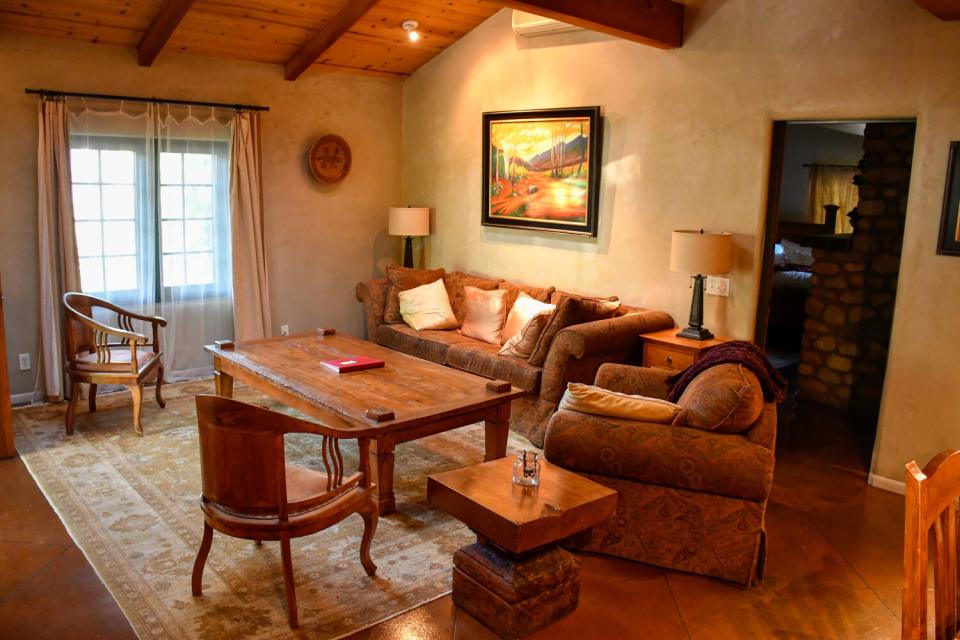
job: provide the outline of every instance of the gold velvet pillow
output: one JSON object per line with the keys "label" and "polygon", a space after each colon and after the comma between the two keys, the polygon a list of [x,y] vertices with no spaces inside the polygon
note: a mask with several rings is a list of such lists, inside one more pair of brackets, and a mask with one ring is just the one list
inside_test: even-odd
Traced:
{"label": "gold velvet pillow", "polygon": [[464,300],[465,296],[464,289],[468,286],[483,290],[495,290],[502,281],[501,279],[493,279],[476,276],[457,271],[443,275],[444,283],[447,290],[453,310],[459,323],[463,324],[465,313]]}
{"label": "gold velvet pillow", "polygon": [[739,364],[725,363],[708,368],[695,377],[685,389],[677,403],[685,410],[685,422],[687,426],[703,430],[724,433],[740,433],[751,427],[759,417],[763,409],[764,400],[762,388],[758,379],[753,372]]}
{"label": "gold velvet pillow", "polygon": [[480,340],[492,344],[500,345],[500,339],[505,317],[505,309],[504,300],[507,292],[503,290],[483,290],[470,286],[464,286],[464,319],[461,328],[462,335]]}
{"label": "gold velvet pillow", "polygon": [[404,322],[414,330],[438,330],[453,329],[457,328],[457,322],[451,307],[442,279],[438,279],[432,283],[402,291],[398,294],[400,312]]}
{"label": "gold velvet pillow", "polygon": [[587,322],[612,318],[617,314],[621,303],[617,301],[602,301],[572,296],[562,298],[550,320],[540,336],[537,345],[529,359],[530,364],[537,366],[543,366],[553,340],[560,331],[566,327]]}
{"label": "gold velvet pillow", "polygon": [[[520,292],[515,302],[509,310],[501,335],[501,343],[504,344],[520,332],[529,322],[532,318],[545,312],[552,313],[556,306],[536,300],[524,292]],[[509,290],[506,295],[509,296]]]}
{"label": "gold velvet pillow", "polygon": [[396,265],[389,265],[387,269],[388,288],[384,313],[384,322],[390,324],[404,323],[400,313],[399,302],[399,292],[434,282],[445,275],[444,269],[428,270],[406,268]]}
{"label": "gold velvet pillow", "polygon": [[610,417],[664,424],[672,424],[683,409],[679,405],[665,400],[636,395],[632,395],[611,391],[595,386],[578,383],[569,383],[559,405],[559,409]]}

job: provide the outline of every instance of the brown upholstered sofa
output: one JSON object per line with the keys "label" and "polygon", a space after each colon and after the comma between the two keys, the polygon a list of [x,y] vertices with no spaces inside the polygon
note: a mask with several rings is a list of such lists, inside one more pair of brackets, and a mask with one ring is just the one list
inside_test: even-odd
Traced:
{"label": "brown upholstered sofa", "polygon": [[[617,317],[570,326],[561,330],[553,340],[543,366],[535,366],[523,358],[498,355],[499,346],[462,336],[455,330],[434,331],[430,330],[417,331],[400,322],[384,322],[389,283],[386,277],[357,284],[356,297],[365,307],[367,339],[405,353],[492,379],[502,379],[525,391],[526,395],[512,402],[511,428],[542,448],[547,421],[555,411],[568,382],[591,382],[602,363],[630,361],[641,347],[637,335],[673,327],[673,318],[665,312],[622,306]],[[540,288],[513,284],[500,279],[485,278],[454,272],[443,275],[456,312],[459,306],[453,290],[466,284],[485,289],[512,288],[538,299],[555,303],[568,293],[556,291],[554,287]]]}
{"label": "brown upholstered sofa", "polygon": [[[706,370],[695,377],[677,403],[684,407],[677,425],[663,425],[560,410],[551,419],[546,432],[545,455],[548,460],[619,491],[618,510],[612,518],[571,543],[580,548],[689,572],[718,577],[745,585],[762,576],[765,547],[764,517],[773,477],[776,428],[776,404],[764,401],[759,382],[753,373],[736,364],[721,364]],[[666,380],[672,372],[660,369],[604,364],[599,370],[594,384],[613,391],[662,398],[667,396]],[[695,422],[699,428],[683,425]]]}

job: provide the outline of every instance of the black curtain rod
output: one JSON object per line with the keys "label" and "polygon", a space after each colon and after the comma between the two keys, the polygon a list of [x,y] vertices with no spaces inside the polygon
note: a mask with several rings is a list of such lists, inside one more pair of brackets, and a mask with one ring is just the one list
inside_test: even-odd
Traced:
{"label": "black curtain rod", "polygon": [[158,98],[154,97],[149,98],[145,97],[73,92],[27,88],[24,93],[52,97],[72,97],[115,100],[161,104],[226,108],[237,110],[259,111],[264,112],[269,111],[269,107],[255,105],[233,104]]}
{"label": "black curtain rod", "polygon": [[819,163],[805,163],[801,166],[806,167],[826,167],[849,168],[853,168],[858,169],[861,167],[858,165],[841,164]]}

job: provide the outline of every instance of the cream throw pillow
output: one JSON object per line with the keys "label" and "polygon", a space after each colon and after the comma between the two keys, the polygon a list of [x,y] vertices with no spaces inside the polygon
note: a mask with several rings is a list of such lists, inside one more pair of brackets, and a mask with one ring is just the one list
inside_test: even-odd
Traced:
{"label": "cream throw pillow", "polygon": [[398,293],[400,312],[403,320],[407,325],[416,330],[434,330],[455,329],[458,325],[456,318],[451,307],[448,295],[442,277],[434,282],[403,291]]}
{"label": "cream throw pillow", "polygon": [[520,292],[509,312],[501,334],[501,344],[504,344],[521,331],[533,317],[544,312],[551,312],[555,309],[556,305],[540,302],[524,292]]}
{"label": "cream throw pillow", "polygon": [[462,335],[493,344],[500,345],[500,338],[506,314],[505,301],[507,290],[496,289],[492,290],[484,290],[471,286],[464,286],[464,319],[460,331]]}
{"label": "cream throw pillow", "polygon": [[536,346],[542,333],[552,317],[553,310],[544,310],[531,318],[521,330],[507,341],[500,350],[498,354],[503,355],[529,358]]}
{"label": "cream throw pillow", "polygon": [[559,409],[610,417],[665,424],[672,424],[683,409],[679,405],[665,400],[635,395],[630,395],[607,390],[599,387],[578,383],[569,383],[559,405]]}

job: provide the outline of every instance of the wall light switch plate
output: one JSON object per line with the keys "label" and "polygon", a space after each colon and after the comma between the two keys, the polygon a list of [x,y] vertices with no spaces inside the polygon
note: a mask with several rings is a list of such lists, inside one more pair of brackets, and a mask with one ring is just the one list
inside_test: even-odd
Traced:
{"label": "wall light switch plate", "polygon": [[281,336],[288,336],[289,334],[289,325],[285,324],[280,326],[280,330]]}
{"label": "wall light switch plate", "polygon": [[712,276],[708,276],[706,283],[706,293],[710,295],[725,297],[729,297],[729,286],[730,282],[729,278],[725,278]]}
{"label": "wall light switch plate", "polygon": [[30,353],[22,353],[18,354],[19,366],[19,371],[26,371],[31,369],[30,357]]}

